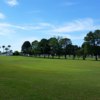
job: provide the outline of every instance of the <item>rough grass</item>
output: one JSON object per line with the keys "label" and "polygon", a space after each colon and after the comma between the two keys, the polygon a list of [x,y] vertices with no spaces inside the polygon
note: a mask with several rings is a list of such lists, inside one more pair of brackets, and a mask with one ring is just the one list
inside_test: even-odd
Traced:
{"label": "rough grass", "polygon": [[0,59],[0,100],[100,100],[100,61],[96,61],[86,60],[87,61],[79,60],[67,60],[53,59],[55,60],[49,59],[32,58],[28,57],[9,57],[1,56]]}

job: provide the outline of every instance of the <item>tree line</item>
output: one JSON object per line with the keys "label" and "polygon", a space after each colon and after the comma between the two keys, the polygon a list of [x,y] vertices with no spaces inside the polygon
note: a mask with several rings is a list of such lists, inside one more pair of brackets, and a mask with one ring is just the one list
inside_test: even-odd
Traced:
{"label": "tree line", "polygon": [[30,56],[41,57],[41,56],[45,58],[47,58],[45,57],[51,58],[49,57],[54,58],[56,57],[61,58],[63,55],[66,60],[68,56],[69,58],[71,55],[74,60],[77,56],[78,58],[82,57],[84,61],[87,58],[85,57],[92,56],[90,57],[95,57],[95,61],[96,59],[97,61],[100,56],[100,30],[96,30],[93,32],[91,31],[88,33],[87,34],[84,38],[84,41],[81,47],[77,46],[78,45],[73,45],[71,39],[67,38],[57,37],[52,37],[48,39],[46,39],[44,38],[39,41],[38,40],[34,40],[31,44],[29,41],[25,41],[22,45],[21,49],[22,55],[26,55]]}

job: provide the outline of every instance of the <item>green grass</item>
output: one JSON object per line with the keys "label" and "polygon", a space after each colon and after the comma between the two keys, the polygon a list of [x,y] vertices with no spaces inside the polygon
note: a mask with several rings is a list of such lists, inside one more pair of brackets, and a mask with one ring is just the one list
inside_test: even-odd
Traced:
{"label": "green grass", "polygon": [[11,57],[1,56],[0,59],[0,100],[100,100],[100,61],[96,61],[86,60],[87,61],[79,60],[67,60],[61,59],[63,60],[57,59],[43,59],[39,58],[23,57]]}

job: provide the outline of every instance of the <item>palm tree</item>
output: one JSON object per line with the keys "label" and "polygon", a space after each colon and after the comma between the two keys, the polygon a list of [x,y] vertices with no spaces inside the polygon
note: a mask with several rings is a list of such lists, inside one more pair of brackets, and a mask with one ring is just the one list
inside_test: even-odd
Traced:
{"label": "palm tree", "polygon": [[6,47],[5,49],[6,51],[6,56],[7,54],[9,49]]}
{"label": "palm tree", "polygon": [[8,45],[8,48],[10,52],[10,49],[11,45]]}
{"label": "palm tree", "polygon": [[[1,55],[1,50],[0,52]],[[1,49],[1,46],[0,48]]]}
{"label": "palm tree", "polygon": [[4,50],[5,46],[3,44],[2,49],[3,47],[3,52],[4,54]]}

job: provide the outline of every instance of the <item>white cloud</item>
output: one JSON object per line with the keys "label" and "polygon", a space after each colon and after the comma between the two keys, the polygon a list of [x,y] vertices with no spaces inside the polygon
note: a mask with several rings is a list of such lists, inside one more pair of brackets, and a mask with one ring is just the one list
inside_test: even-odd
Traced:
{"label": "white cloud", "polygon": [[12,7],[18,5],[18,1],[16,0],[6,0],[6,3],[10,6]]}
{"label": "white cloud", "polygon": [[[36,33],[40,32],[39,31],[43,34],[44,33],[45,35],[56,36],[66,36],[71,37],[71,35],[69,36],[70,33],[75,34],[73,33],[77,32],[81,34],[83,32],[89,31],[93,31],[97,29],[100,29],[100,25],[96,25],[94,20],[90,18],[85,18],[87,19],[83,19],[75,20],[71,22],[64,24],[63,24],[59,26],[60,25],[56,25],[49,23],[45,22],[41,22],[33,25],[16,25],[8,23],[0,23],[0,35],[5,35],[10,34],[17,33],[19,30],[32,32],[33,31]],[[77,37],[74,36],[74,40],[76,38],[80,38],[76,36]],[[81,35],[80,37],[82,37]]]}
{"label": "white cloud", "polygon": [[72,22],[70,22],[64,25],[57,27],[54,29],[53,28],[53,32],[57,32],[61,33],[65,32],[63,33],[74,32],[83,31],[87,31],[94,30],[100,28],[100,25],[94,25],[94,20],[90,18],[86,18],[88,19],[82,19],[76,20]]}
{"label": "white cloud", "polygon": [[57,36],[55,37],[60,36],[70,38],[72,40],[83,40],[86,35],[87,32],[97,30],[95,29],[100,29],[100,24],[96,24],[95,22],[96,21],[91,18],[87,18],[85,19],[81,19],[75,20],[71,22],[64,24],[63,24],[59,26],[60,25],[55,25],[55,27],[50,30],[48,30],[46,34],[50,36],[48,37],[55,36]]}
{"label": "white cloud", "polygon": [[43,22],[39,23],[38,23],[34,25],[10,25],[11,27],[16,28],[23,30],[31,31],[32,30],[38,31],[41,30],[53,29],[54,27],[54,25],[49,23]]}
{"label": "white cloud", "polygon": [[5,19],[7,17],[2,13],[0,11],[0,19]]}
{"label": "white cloud", "polygon": [[47,30],[48,26],[50,30],[52,26],[53,27],[51,24],[47,23],[39,23],[36,25],[16,25],[8,23],[1,22],[0,25],[0,35],[9,35],[14,33],[18,33],[16,32],[20,30],[27,31],[31,31],[29,32],[34,31],[41,31],[42,30],[43,31]]}
{"label": "white cloud", "polygon": [[70,2],[68,1],[63,3],[62,2],[61,6],[72,6],[78,4],[75,2]]}
{"label": "white cloud", "polygon": [[58,36],[66,38],[70,38],[72,40],[83,40],[86,35],[86,33],[76,34],[64,33],[54,33],[56,32],[50,33],[49,32],[46,34],[50,37],[47,38],[54,37],[58,37]]}
{"label": "white cloud", "polygon": [[50,29],[55,28],[55,25],[45,22],[41,22],[43,23],[39,23],[40,26],[44,28],[52,28]]}
{"label": "white cloud", "polygon": [[[7,39],[9,38],[10,43],[8,44],[11,44],[14,48],[12,49],[17,48],[21,47],[22,43],[27,40],[29,40],[31,42],[36,39],[37,40],[41,39],[42,38],[49,38],[53,36],[60,36],[69,38],[73,41],[78,41],[83,40],[83,39],[87,32],[97,30],[95,29],[100,29],[100,24],[96,24],[98,23],[93,19],[91,18],[87,18],[85,19],[81,19],[75,20],[71,22],[67,22],[66,24],[54,24],[46,22],[44,22],[36,23],[28,25],[29,24],[23,25],[18,25],[4,22],[0,22],[0,37],[2,38],[4,35]],[[16,48],[16,45],[12,43],[15,43],[16,42],[17,44],[18,45]],[[17,42],[15,41],[18,41],[18,44]],[[16,39],[14,38],[17,38],[17,40]],[[8,40],[7,41],[8,43]]]}
{"label": "white cloud", "polygon": [[8,35],[12,34],[17,33],[18,30],[29,31],[35,30],[39,30],[43,28],[43,27],[39,25],[40,26],[27,25],[16,25],[8,23],[0,22],[0,35],[8,36]]}
{"label": "white cloud", "polygon": [[0,35],[4,36],[8,36],[10,34],[15,33],[15,30],[11,28],[11,24],[5,23],[0,23]]}

